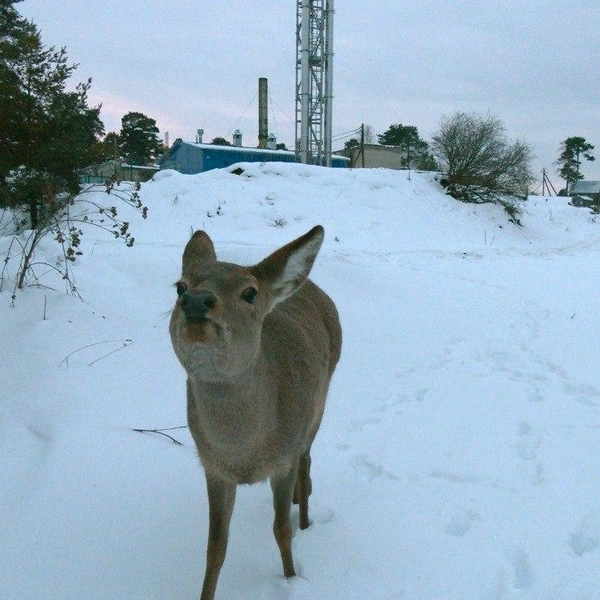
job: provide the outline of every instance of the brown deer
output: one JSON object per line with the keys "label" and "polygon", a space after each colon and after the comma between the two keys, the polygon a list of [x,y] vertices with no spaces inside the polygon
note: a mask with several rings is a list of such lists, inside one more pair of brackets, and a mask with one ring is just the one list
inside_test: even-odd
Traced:
{"label": "brown deer", "polygon": [[212,600],[226,552],[229,526],[238,484],[251,484],[269,478],[273,494],[274,514],[274,535],[280,551],[285,578],[295,576],[291,547],[292,537],[290,514],[292,500],[299,504],[300,529],[309,527],[308,500],[312,486],[310,476],[310,448],[321,421],[329,384],[341,350],[341,329],[335,304],[324,292],[307,278],[324,238],[324,228],[317,226],[301,237],[284,246],[256,265],[249,267],[218,261],[212,241],[204,231],[196,231],[185,248],[182,261],[182,277],[176,285],[178,297],[171,317],[170,332],[175,353],[187,373],[187,419],[206,475],[209,506],[209,529],[205,577],[200,600]]}

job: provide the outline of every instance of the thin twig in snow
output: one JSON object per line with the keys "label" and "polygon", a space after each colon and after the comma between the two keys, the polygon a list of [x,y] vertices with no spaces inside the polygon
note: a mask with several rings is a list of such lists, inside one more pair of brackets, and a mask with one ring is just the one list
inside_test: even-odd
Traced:
{"label": "thin twig in snow", "polygon": [[183,429],[188,426],[177,426],[175,427],[166,428],[160,429],[144,429],[132,428],[132,431],[143,433],[153,433],[165,436],[177,445],[182,446],[184,445],[179,441],[170,435],[163,432],[178,429]]}
{"label": "thin twig in snow", "polygon": [[121,343],[121,346],[103,355],[89,363],[88,362],[88,366],[91,366],[100,360],[130,345],[134,342],[130,339],[126,339],[124,340],[108,340],[100,342],[92,343],[75,350],[69,354],[60,362],[58,366],[60,366],[64,363],[68,366],[69,358],[78,352],[96,346],[104,344],[115,343]]}

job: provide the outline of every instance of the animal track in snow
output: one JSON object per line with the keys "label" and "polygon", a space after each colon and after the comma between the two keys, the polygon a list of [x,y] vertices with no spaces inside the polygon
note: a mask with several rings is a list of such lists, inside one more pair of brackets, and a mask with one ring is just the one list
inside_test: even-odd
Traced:
{"label": "animal track in snow", "polygon": [[361,431],[365,426],[370,425],[375,425],[381,422],[381,419],[373,417],[371,418],[357,419],[350,422],[346,427],[347,430],[352,432],[357,431]]}
{"label": "animal track in snow", "polygon": [[575,383],[571,380],[567,371],[555,363],[547,360],[546,365],[547,369],[555,374],[562,382],[562,386],[564,391],[567,395],[572,396],[575,400],[581,404],[592,406],[598,406],[600,403],[600,391],[590,384],[582,383]]}
{"label": "animal track in snow", "polygon": [[503,490],[510,493],[514,493],[517,491],[514,488],[499,481],[496,481],[485,476],[463,475],[464,474],[454,473],[440,468],[436,468],[427,473],[428,477],[458,485],[480,485],[489,488]]}
{"label": "animal track in snow", "polygon": [[357,455],[352,459],[352,463],[356,471],[367,477],[370,480],[376,479],[381,477],[396,481],[400,480],[400,477],[384,468],[381,464],[376,463],[367,456],[368,455]]}
{"label": "animal track in snow", "polygon": [[479,515],[476,511],[463,508],[455,510],[445,527],[444,532],[455,537],[462,537],[470,531],[474,523],[480,519]]}
{"label": "animal track in snow", "polygon": [[541,462],[537,460],[538,450],[541,446],[543,441],[543,436],[535,435],[531,426],[528,421],[522,421],[518,426],[516,450],[518,455],[527,465],[527,477],[534,486],[538,486],[544,483],[544,468]]}
{"label": "animal track in snow", "polygon": [[570,534],[569,545],[576,556],[580,557],[587,553],[594,551],[600,547],[600,513],[586,515],[580,522],[576,530]]}
{"label": "animal track in snow", "polygon": [[528,554],[523,548],[516,548],[509,557],[511,563],[513,567],[514,580],[513,584],[516,589],[528,589],[532,587],[533,583],[533,577]]}
{"label": "animal track in snow", "polygon": [[542,437],[534,435],[530,424],[526,421],[522,421],[519,425],[518,430],[517,453],[520,458],[526,461],[534,460],[537,456],[537,451],[542,443]]}
{"label": "animal track in snow", "polygon": [[312,512],[311,516],[314,522],[323,525],[329,523],[335,519],[334,512],[330,509],[324,506],[317,506],[312,508]]}

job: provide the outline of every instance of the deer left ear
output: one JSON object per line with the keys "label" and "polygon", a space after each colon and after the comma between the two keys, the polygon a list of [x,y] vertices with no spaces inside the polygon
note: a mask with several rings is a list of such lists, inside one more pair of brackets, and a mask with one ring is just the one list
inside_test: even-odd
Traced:
{"label": "deer left ear", "polygon": [[270,288],[274,304],[283,301],[297,291],[305,281],[309,274],[324,239],[324,230],[322,226],[316,226],[304,235],[279,249],[251,269],[252,274],[260,280],[264,281]]}

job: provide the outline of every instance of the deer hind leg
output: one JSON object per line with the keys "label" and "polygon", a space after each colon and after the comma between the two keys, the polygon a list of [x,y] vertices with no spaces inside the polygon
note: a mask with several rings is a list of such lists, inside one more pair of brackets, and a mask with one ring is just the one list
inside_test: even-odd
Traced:
{"label": "deer hind leg", "polygon": [[298,473],[294,489],[294,503],[299,504],[300,520],[300,528],[305,529],[309,527],[308,506],[308,499],[312,491],[312,483],[310,475],[310,469],[311,463],[310,450],[300,456],[299,462]]}
{"label": "deer hind leg", "polygon": [[273,494],[273,502],[275,514],[273,528],[275,538],[279,548],[282,560],[284,575],[286,577],[292,577],[296,574],[294,569],[291,546],[292,538],[292,530],[290,516],[292,497],[297,474],[297,464],[286,473],[272,476],[270,481]]}

